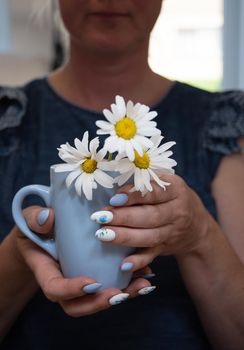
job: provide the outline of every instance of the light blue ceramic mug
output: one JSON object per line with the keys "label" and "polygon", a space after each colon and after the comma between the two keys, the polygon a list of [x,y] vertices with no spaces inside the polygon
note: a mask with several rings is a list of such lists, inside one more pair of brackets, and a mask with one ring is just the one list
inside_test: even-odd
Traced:
{"label": "light blue ceramic mug", "polygon": [[[69,278],[71,277],[86,276],[93,278],[102,285],[101,289],[112,287],[116,287],[122,289],[128,285],[132,275],[130,272],[121,271],[121,263],[124,258],[133,252],[133,248],[113,245],[110,243],[104,243],[96,239],[95,234],[100,225],[90,219],[91,214],[108,205],[109,201],[115,190],[104,188],[100,186],[93,192],[93,200],[89,201],[83,196],[78,196],[73,185],[68,189],[65,184],[65,179],[68,173],[57,173],[54,171],[55,165],[50,167],[51,183],[51,187],[40,185],[31,185],[21,188],[15,195],[12,206],[13,218],[23,234],[47,252],[55,259],[59,261],[64,276]],[[37,235],[32,231],[28,227],[22,213],[22,204],[25,197],[32,194],[40,196],[48,207],[53,207],[55,215],[54,239],[44,239]]]}

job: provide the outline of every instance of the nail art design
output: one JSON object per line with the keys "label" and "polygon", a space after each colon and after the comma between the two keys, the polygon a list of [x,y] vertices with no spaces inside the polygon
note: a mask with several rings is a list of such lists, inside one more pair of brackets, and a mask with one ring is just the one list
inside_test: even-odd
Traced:
{"label": "nail art design", "polygon": [[110,229],[106,228],[102,228],[98,230],[97,230],[95,234],[95,237],[100,240],[103,241],[110,241],[114,240],[114,239],[116,235],[114,231]]}
{"label": "nail art design", "polygon": [[94,293],[98,291],[101,288],[102,284],[100,283],[91,283],[93,284],[89,284],[83,287],[83,291],[88,294]]}
{"label": "nail art design", "polygon": [[139,290],[138,293],[140,295],[146,295],[155,290],[156,288],[156,286],[148,286],[150,287],[145,287]]}
{"label": "nail art design", "polygon": [[50,211],[49,209],[43,209],[38,215],[37,219],[38,223],[40,226],[45,224],[45,223],[48,219]]}
{"label": "nail art design", "polygon": [[127,299],[128,299],[129,295],[128,293],[122,293],[118,294],[114,296],[109,299],[109,304],[112,305],[116,305],[121,303]]}
{"label": "nail art design", "polygon": [[96,211],[98,212],[94,212],[90,217],[90,219],[98,223],[99,224],[103,224],[111,222],[113,219],[113,213],[110,211]]}
{"label": "nail art design", "polygon": [[124,193],[119,193],[121,194],[115,194],[112,198],[111,196],[110,202],[109,202],[111,206],[121,206],[125,204],[128,200],[128,195]]}
{"label": "nail art design", "polygon": [[133,267],[134,266],[132,262],[126,262],[121,265],[121,270],[124,271],[128,271],[132,269]]}

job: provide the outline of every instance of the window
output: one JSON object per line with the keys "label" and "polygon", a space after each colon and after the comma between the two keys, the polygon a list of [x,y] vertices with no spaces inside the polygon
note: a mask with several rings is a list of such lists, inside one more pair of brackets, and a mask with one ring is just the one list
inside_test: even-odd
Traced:
{"label": "window", "polygon": [[178,0],[164,0],[161,14],[152,34],[149,57],[149,62],[153,70],[158,73],[173,79],[184,81],[209,90],[216,90],[220,88],[223,74],[222,34],[223,30],[223,0],[207,0],[203,1],[189,0],[180,1]]}

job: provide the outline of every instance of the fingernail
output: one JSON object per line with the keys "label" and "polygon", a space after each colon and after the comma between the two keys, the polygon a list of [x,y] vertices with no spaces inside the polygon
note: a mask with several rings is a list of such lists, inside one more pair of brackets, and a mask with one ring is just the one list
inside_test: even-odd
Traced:
{"label": "fingernail", "polygon": [[149,279],[154,277],[157,275],[154,273],[150,273],[146,274],[139,276],[146,279]]}
{"label": "fingernail", "polygon": [[116,235],[114,231],[110,229],[106,228],[102,228],[98,230],[97,230],[95,234],[95,237],[100,240],[103,241],[110,241],[114,240],[114,239]]}
{"label": "fingernail", "polygon": [[149,287],[145,287],[139,290],[138,293],[140,295],[144,295],[148,294],[156,289],[156,286],[151,286]]}
{"label": "fingernail", "polygon": [[108,302],[109,302],[110,305],[115,305],[119,304],[128,299],[129,295],[128,293],[121,293],[119,294],[118,294],[110,298]]}
{"label": "fingernail", "polygon": [[88,294],[97,292],[101,287],[103,285],[100,283],[92,283],[94,284],[89,284],[83,287],[83,291],[86,293],[88,293]]}
{"label": "fingernail", "polygon": [[39,225],[44,225],[47,220],[49,216],[50,210],[48,209],[43,209],[38,215],[37,220]]}
{"label": "fingernail", "polygon": [[90,217],[91,220],[95,221],[100,224],[103,224],[111,222],[113,219],[113,213],[109,211],[96,211],[98,212],[94,212]]}
{"label": "fingernail", "polygon": [[110,202],[109,202],[111,206],[120,206],[125,205],[128,200],[128,195],[123,193],[119,193],[121,194],[115,194],[112,198],[111,196]]}
{"label": "fingernail", "polygon": [[126,262],[121,265],[121,270],[124,271],[128,271],[132,269],[134,265],[132,262]]}

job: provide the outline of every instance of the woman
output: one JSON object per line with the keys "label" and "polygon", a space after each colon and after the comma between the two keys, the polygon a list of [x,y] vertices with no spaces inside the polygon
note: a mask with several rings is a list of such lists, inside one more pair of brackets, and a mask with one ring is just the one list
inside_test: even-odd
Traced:
{"label": "woman", "polygon": [[[161,9],[161,0],[121,0],[59,0],[60,12],[70,36],[70,54],[66,64],[47,78],[31,82],[22,89],[1,89],[1,200],[1,231],[5,237],[1,245],[0,295],[1,315],[0,322],[4,349],[51,349],[66,345],[94,349],[98,347],[124,349],[242,349],[244,345],[244,304],[243,300],[244,276],[243,208],[244,188],[243,184],[244,164],[242,155],[244,128],[244,93],[234,92],[212,94],[159,76],[151,71],[147,62],[149,35]],[[66,141],[71,142],[86,130],[95,137],[94,121],[101,118],[100,111],[111,104],[116,94],[124,96],[125,100],[139,101],[160,112],[157,121],[166,139],[177,140],[174,154],[178,164],[175,176],[163,176],[164,180],[172,183],[166,192],[153,183],[154,191],[143,198],[136,193],[129,193],[129,185],[120,188],[119,192],[127,195],[127,201],[121,202],[121,198],[109,208],[115,216],[109,226],[115,233],[114,244],[139,247],[136,253],[123,260],[140,277],[133,280],[125,291],[132,298],[151,285],[145,275],[153,271],[156,275],[152,280],[157,289],[146,297],[129,300],[106,311],[98,312],[110,308],[111,298],[123,292],[113,288],[91,294],[95,281],[87,277],[64,279],[56,262],[25,238],[12,222],[10,208],[13,196],[20,187],[32,183],[49,184],[49,166],[57,161],[56,147]],[[25,209],[25,216],[29,226],[41,235],[51,233],[54,220],[53,211],[36,206]],[[28,207],[37,201],[31,199],[26,203]]]}

